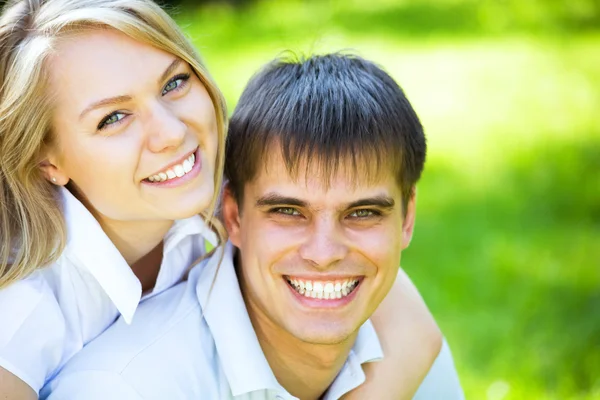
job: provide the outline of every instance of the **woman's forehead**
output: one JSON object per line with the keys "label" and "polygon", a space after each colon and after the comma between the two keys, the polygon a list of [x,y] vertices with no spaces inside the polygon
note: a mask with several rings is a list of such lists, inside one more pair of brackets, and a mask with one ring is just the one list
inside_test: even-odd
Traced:
{"label": "woman's forehead", "polygon": [[142,42],[136,41],[124,34],[110,29],[93,29],[70,37],[59,43],[54,54],[49,61],[49,70],[52,89],[59,102],[64,102],[70,106],[83,109],[92,103],[117,96],[132,96],[136,91],[150,86],[154,88],[160,84],[159,80],[163,72],[172,64],[176,57]]}

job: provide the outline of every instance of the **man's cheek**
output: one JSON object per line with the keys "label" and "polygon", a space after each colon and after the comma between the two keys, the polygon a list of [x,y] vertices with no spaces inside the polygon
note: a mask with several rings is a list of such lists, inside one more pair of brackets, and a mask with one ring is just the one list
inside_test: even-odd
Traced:
{"label": "man's cheek", "polygon": [[274,251],[282,251],[288,248],[293,246],[298,239],[298,235],[293,235],[290,229],[286,229],[285,227],[273,226],[264,226],[256,233],[258,237],[259,236],[262,243],[268,244],[268,247]]}

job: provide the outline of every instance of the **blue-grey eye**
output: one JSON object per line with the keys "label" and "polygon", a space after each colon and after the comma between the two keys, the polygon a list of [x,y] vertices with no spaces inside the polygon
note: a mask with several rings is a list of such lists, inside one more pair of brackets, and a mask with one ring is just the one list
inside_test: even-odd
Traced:
{"label": "blue-grey eye", "polygon": [[168,93],[181,87],[189,78],[189,74],[182,74],[174,77],[167,83],[163,89],[162,94],[162,95],[166,95]]}
{"label": "blue-grey eye", "polygon": [[100,130],[105,128],[110,125],[117,123],[123,119],[127,115],[121,112],[115,112],[107,116],[99,123],[98,128]]}

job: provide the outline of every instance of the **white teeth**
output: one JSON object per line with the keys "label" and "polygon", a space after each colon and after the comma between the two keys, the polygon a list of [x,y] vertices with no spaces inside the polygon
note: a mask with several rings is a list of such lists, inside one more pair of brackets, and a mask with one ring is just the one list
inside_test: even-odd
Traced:
{"label": "white teeth", "polygon": [[340,299],[350,294],[359,283],[359,279],[346,279],[333,282],[331,281],[312,281],[299,279],[289,277],[291,278],[286,278],[289,284],[300,294],[306,297],[327,300]]}
{"label": "white teeth", "polygon": [[195,164],[196,159],[195,154],[191,154],[189,157],[180,164],[172,167],[167,170],[151,176],[147,178],[148,181],[153,182],[161,182],[183,176],[188,173],[192,170]]}
{"label": "white teeth", "polygon": [[327,293],[333,293],[334,291],[334,284],[330,282],[328,282],[324,287],[324,291]]}
{"label": "white teeth", "polygon": [[187,160],[185,160],[183,164],[183,169],[185,173],[186,173],[190,172],[192,168],[192,164]]}
{"label": "white teeth", "polygon": [[185,170],[184,169],[181,165],[178,165],[174,167],[174,171],[177,176],[177,177],[181,177],[185,174]]}

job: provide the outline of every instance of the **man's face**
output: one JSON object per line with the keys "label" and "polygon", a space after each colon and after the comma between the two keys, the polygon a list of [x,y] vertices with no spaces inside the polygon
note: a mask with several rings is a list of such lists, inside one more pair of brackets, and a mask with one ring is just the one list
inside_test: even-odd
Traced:
{"label": "man's face", "polygon": [[414,199],[412,199],[403,219],[401,191],[392,173],[382,173],[376,182],[363,182],[342,165],[337,175],[331,177],[328,187],[315,168],[301,168],[295,180],[288,172],[279,151],[274,151],[255,180],[245,186],[243,203],[238,205],[228,190],[224,200],[224,215],[232,243],[240,249],[241,263],[238,274],[249,312],[262,325],[287,332],[301,341],[316,344],[335,344],[346,340],[369,318],[388,292],[396,277],[400,261],[401,252],[410,242],[414,220]]}

